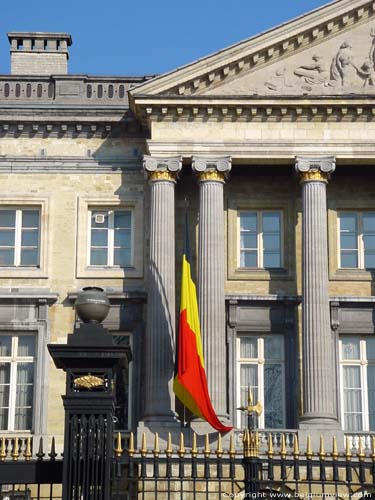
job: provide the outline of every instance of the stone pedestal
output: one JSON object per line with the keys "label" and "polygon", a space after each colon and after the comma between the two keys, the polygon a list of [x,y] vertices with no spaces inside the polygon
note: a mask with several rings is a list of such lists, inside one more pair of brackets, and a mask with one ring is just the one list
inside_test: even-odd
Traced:
{"label": "stone pedestal", "polygon": [[227,380],[225,312],[225,248],[223,188],[225,181],[231,169],[231,161],[230,157],[220,158],[194,158],[193,160],[193,169],[197,175],[200,189],[198,263],[198,301],[207,380],[212,403],[215,410],[220,419],[228,417],[227,398]]}

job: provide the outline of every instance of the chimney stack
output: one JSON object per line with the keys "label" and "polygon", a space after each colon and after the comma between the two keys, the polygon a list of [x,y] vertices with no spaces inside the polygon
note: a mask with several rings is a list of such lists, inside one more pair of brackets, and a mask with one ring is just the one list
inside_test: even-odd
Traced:
{"label": "chimney stack", "polygon": [[65,75],[68,71],[68,58],[69,60],[68,48],[72,43],[71,35],[64,33],[23,32],[22,32],[12,32],[8,34],[8,38],[11,45],[10,51],[11,55],[11,74],[16,75]]}

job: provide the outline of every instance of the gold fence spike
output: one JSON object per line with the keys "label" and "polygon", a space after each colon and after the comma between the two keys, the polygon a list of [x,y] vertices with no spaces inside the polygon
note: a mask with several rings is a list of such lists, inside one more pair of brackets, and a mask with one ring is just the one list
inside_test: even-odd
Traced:
{"label": "gold fence spike", "polygon": [[350,443],[349,436],[346,436],[346,450],[345,455],[347,460],[349,460],[352,456]]}
{"label": "gold fence spike", "polygon": [[207,433],[205,436],[205,446],[203,452],[206,457],[208,457],[209,456],[211,452],[210,448],[209,437]]}
{"label": "gold fence spike", "polygon": [[57,456],[57,454],[55,448],[55,437],[53,436],[52,438],[50,452],[48,455],[53,462]]}
{"label": "gold fence spike", "polygon": [[196,434],[197,433],[193,432],[192,442],[191,455],[194,457],[196,457],[198,453],[197,445],[197,441]]}
{"label": "gold fence spike", "polygon": [[360,461],[364,461],[365,457],[364,449],[363,444],[361,437],[359,437],[359,442],[358,457]]}
{"label": "gold fence spike", "polygon": [[326,455],[325,450],[324,438],[322,434],[320,437],[320,443],[319,456],[322,461],[324,459]]}
{"label": "gold fence spike", "polygon": [[118,431],[117,436],[116,442],[115,453],[116,457],[121,457],[123,452],[122,444],[121,433],[119,432]]}
{"label": "gold fence spike", "polygon": [[29,436],[26,441],[26,447],[23,455],[24,455],[26,461],[30,461],[32,457],[31,444],[31,439]]}
{"label": "gold fence spike", "polygon": [[280,456],[283,458],[285,458],[287,453],[286,446],[285,434],[283,433],[282,432],[281,439]]}
{"label": "gold fence spike", "polygon": [[229,453],[230,457],[234,457],[236,454],[236,452],[234,442],[234,436],[232,432],[230,436],[230,440]]}
{"label": "gold fence spike", "polygon": [[184,435],[181,431],[180,436],[180,445],[178,451],[179,456],[182,458],[185,454],[186,452],[184,442]]}
{"label": "gold fence spike", "polygon": [[219,431],[218,435],[217,448],[215,453],[219,459],[221,457],[223,453],[222,442],[222,437]]}
{"label": "gold fence spike", "polygon": [[293,438],[293,455],[296,460],[299,457],[300,453],[299,445],[298,436],[296,433]]}
{"label": "gold fence spike", "polygon": [[272,440],[272,436],[271,432],[268,436],[268,445],[267,454],[269,458],[272,458],[274,454],[273,444]]}
{"label": "gold fence spike", "polygon": [[134,443],[134,434],[132,431],[130,434],[129,441],[129,445],[127,451],[128,455],[131,457],[133,457],[135,452]]}
{"label": "gold fence spike", "polygon": [[155,457],[159,456],[160,452],[159,443],[159,437],[157,431],[155,434],[154,442],[154,446],[153,453]]}
{"label": "gold fence spike", "polygon": [[333,437],[333,441],[332,456],[333,460],[337,460],[339,456],[337,445],[337,440],[336,436]]}
{"label": "gold fence spike", "polygon": [[2,437],[1,439],[0,456],[0,462],[4,462],[7,455],[6,445],[5,441],[5,437]]}
{"label": "gold fence spike", "polygon": [[307,436],[306,451],[306,455],[307,459],[311,459],[313,455],[311,443],[311,436],[309,435]]}
{"label": "gold fence spike", "polygon": [[147,449],[146,434],[147,433],[143,432],[142,437],[141,449],[140,452],[142,457],[145,457],[147,454]]}
{"label": "gold fence spike", "polygon": [[167,443],[167,447],[165,451],[167,457],[171,457],[173,452],[172,445],[171,434],[172,433],[168,432]]}
{"label": "gold fence spike", "polygon": [[11,455],[13,459],[13,461],[17,461],[20,455],[19,450],[19,438],[17,437],[15,437],[13,443],[13,447]]}

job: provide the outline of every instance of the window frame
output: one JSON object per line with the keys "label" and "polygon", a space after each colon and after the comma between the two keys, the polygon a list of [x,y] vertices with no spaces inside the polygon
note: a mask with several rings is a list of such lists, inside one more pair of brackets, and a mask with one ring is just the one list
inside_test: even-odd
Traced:
{"label": "window frame", "polygon": [[[369,408],[367,367],[370,365],[375,367],[375,360],[368,360],[367,355],[367,338],[371,338],[371,335],[360,336],[352,335],[344,335],[339,338],[339,362],[340,384],[340,389],[341,407],[340,409],[341,419],[344,431],[349,432],[371,432],[369,428]],[[358,430],[345,429],[345,413],[344,380],[344,366],[355,366],[360,368],[361,410],[362,427]],[[359,339],[359,347],[360,359],[343,360],[343,350],[342,341],[344,338]]]}
{"label": "window frame", "polygon": [[[36,381],[38,370],[37,372],[38,358],[38,334],[34,331],[0,331],[0,337],[6,336],[11,337],[11,356],[0,356],[0,363],[10,363],[10,369],[9,391],[8,402],[9,400],[8,424],[7,429],[2,429],[1,432],[6,433],[33,433],[35,426],[35,407],[37,387]],[[17,396],[17,365],[20,363],[33,363],[33,393],[31,411],[31,429],[15,429],[16,398]],[[18,347],[18,340],[20,336],[28,336],[33,337],[35,342],[34,347],[34,356],[18,356],[18,352],[15,356],[14,350]]]}
{"label": "window frame", "polygon": [[[285,335],[281,334],[268,334],[262,335],[254,333],[241,333],[236,335],[236,365],[235,369],[236,375],[236,413],[235,420],[237,428],[242,428],[243,426],[241,421],[242,417],[242,413],[238,408],[241,404],[241,379],[240,371],[242,365],[256,365],[258,369],[258,400],[262,403],[263,410],[261,414],[258,418],[258,429],[266,429],[265,424],[265,398],[264,375],[264,367],[268,364],[280,364],[281,366],[283,387],[282,392],[282,406],[283,410],[282,421],[282,427],[279,429],[285,428],[287,417],[286,390],[286,343]],[[264,342],[265,338],[273,337],[278,336],[282,340],[283,355],[282,359],[278,358],[267,362],[264,356]],[[240,358],[240,342],[243,337],[249,337],[257,339],[257,344],[258,358]],[[254,400],[254,405],[258,402]]]}
{"label": "window frame", "polygon": [[[237,212],[237,268],[241,270],[247,270],[276,271],[284,270],[284,221],[283,210],[277,209],[265,209],[261,210],[257,209],[239,209]],[[277,213],[280,217],[280,231],[279,235],[280,243],[280,267],[264,267],[264,244],[263,233],[264,235],[263,226],[263,215],[268,213]],[[243,266],[241,264],[241,254],[242,250],[241,243],[241,214],[245,213],[252,213],[256,214],[257,227],[256,231],[257,247],[257,267]]]}
{"label": "window frame", "polygon": [[[375,219],[375,210],[353,210],[347,209],[345,210],[341,209],[337,211],[337,255],[338,269],[345,272],[356,271],[365,271],[371,272],[375,270],[375,265],[372,267],[365,267],[365,248],[363,236],[364,236],[363,229],[363,214],[373,214]],[[341,214],[348,214],[355,215],[356,219],[357,231],[356,237],[357,243],[357,248],[352,250],[356,250],[357,260],[357,267],[343,267],[341,264],[341,255],[342,251],[341,244]]]}
{"label": "window frame", "polygon": [[[134,263],[134,211],[132,208],[122,207],[98,207],[89,205],[88,214],[88,227],[87,232],[88,236],[87,241],[88,245],[87,252],[87,257],[88,267],[96,269],[107,268],[114,268],[123,269],[132,268]],[[131,219],[131,228],[130,237],[131,241],[130,248],[130,263],[126,266],[122,266],[114,264],[114,252],[115,254],[114,237],[115,233],[114,222],[116,212],[126,212],[130,213]],[[107,264],[105,265],[100,264],[98,265],[91,263],[91,245],[92,223],[92,213],[97,212],[108,212],[108,226],[107,231],[108,235],[107,246]]]}

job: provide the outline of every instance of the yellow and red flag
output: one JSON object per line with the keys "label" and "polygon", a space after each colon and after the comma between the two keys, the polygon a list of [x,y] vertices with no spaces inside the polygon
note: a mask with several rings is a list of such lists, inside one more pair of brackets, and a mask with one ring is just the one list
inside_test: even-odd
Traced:
{"label": "yellow and red flag", "polygon": [[182,263],[181,295],[179,325],[177,360],[177,368],[173,388],[176,395],[183,405],[190,410],[193,414],[206,420],[212,427],[221,432],[229,432],[232,428],[223,425],[219,420],[212,405],[209,394],[205,370],[197,301],[196,288],[191,276],[191,271],[188,252],[188,245],[187,226],[186,228],[186,246]]}

